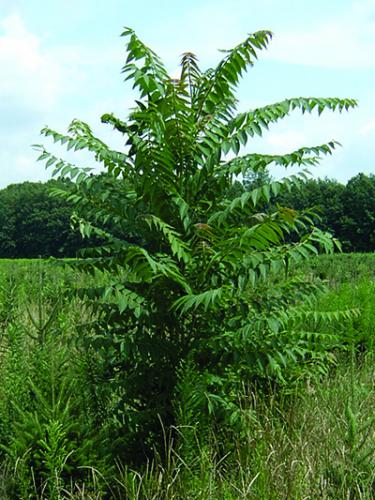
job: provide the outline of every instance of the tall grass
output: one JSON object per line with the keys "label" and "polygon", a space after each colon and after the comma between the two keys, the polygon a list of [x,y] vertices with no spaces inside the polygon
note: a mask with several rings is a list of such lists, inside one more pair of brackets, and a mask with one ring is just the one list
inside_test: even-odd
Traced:
{"label": "tall grass", "polygon": [[275,388],[245,387],[239,397],[244,425],[239,432],[227,432],[209,425],[202,427],[184,411],[175,429],[164,429],[164,450],[155,451],[154,459],[138,469],[126,463],[115,452],[117,445],[111,438],[116,422],[111,413],[117,402],[111,398],[92,350],[88,351],[77,329],[81,322],[90,322],[90,313],[79,300],[65,294],[72,283],[82,279],[67,269],[52,267],[48,263],[8,261],[0,263],[0,498],[143,499],[230,499],[375,498],[375,457],[374,448],[375,424],[373,416],[375,401],[374,324],[375,255],[343,255],[317,259],[305,272],[317,272],[330,283],[330,292],[320,300],[322,310],[358,307],[363,311],[360,317],[333,326],[340,334],[348,350],[332,353],[335,361],[327,377],[315,372],[289,386]]}

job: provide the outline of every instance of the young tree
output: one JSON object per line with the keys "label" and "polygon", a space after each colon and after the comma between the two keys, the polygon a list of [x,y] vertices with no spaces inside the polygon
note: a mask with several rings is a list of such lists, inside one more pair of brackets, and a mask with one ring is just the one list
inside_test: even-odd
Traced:
{"label": "young tree", "polygon": [[[143,43],[130,28],[122,33],[127,40],[127,59],[122,72],[140,94],[126,122],[112,114],[103,115],[102,120],[124,136],[126,143],[124,151],[115,151],[93,135],[89,125],[77,120],[72,122],[66,135],[44,127],[42,133],[70,149],[91,151],[104,168],[105,174],[97,176],[52,155],[40,145],[41,159],[54,168],[54,174],[67,177],[74,182],[72,189],[61,194],[76,205],[77,219],[83,236],[95,235],[106,240],[105,244],[88,250],[74,265],[86,272],[101,272],[111,278],[111,284],[82,292],[97,310],[96,335],[92,343],[102,355],[103,371],[118,396],[112,397],[131,454],[140,442],[151,446],[160,427],[159,416],[166,425],[176,421],[176,398],[193,414],[198,411],[235,421],[236,410],[233,395],[238,385],[257,377],[272,377],[283,380],[290,367],[310,359],[314,343],[301,329],[300,324],[308,314],[312,296],[320,286],[288,275],[289,263],[309,258],[320,250],[333,251],[333,242],[330,236],[311,226],[308,214],[281,207],[269,213],[257,211],[258,203],[276,198],[279,193],[303,182],[305,173],[280,181],[271,181],[233,198],[233,184],[239,174],[254,173],[274,164],[308,166],[318,163],[320,157],[333,151],[335,142],[313,147],[305,147],[286,155],[239,154],[252,137],[262,135],[272,125],[296,110],[321,113],[325,109],[343,111],[357,105],[353,99],[325,98],[291,98],[238,114],[235,91],[241,77],[271,40],[270,31],[258,31],[226,53],[217,66],[202,72],[193,53],[182,55],[180,78],[171,78],[158,56]],[[326,366],[324,347],[321,342],[314,355]],[[285,236],[296,231],[301,237],[293,243],[286,242]],[[115,231],[106,230],[109,220]]]}

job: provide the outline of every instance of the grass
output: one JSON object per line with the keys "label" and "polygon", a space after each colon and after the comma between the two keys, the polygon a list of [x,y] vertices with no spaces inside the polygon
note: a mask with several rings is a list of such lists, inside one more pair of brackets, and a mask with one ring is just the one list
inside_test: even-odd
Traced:
{"label": "grass", "polygon": [[[252,498],[256,499],[349,498],[373,498],[375,457],[373,440],[375,429],[373,415],[375,396],[373,389],[375,377],[373,356],[362,359],[352,370],[350,362],[342,362],[332,377],[322,382],[316,381],[298,389],[297,393],[292,397],[271,396],[266,399],[260,394],[252,394],[249,399],[253,402],[254,419],[246,435],[240,440],[225,443],[227,453],[223,456],[220,452],[222,444],[213,436],[207,448],[200,448],[197,439],[196,454],[192,462],[186,463],[173,446],[169,445],[167,463],[154,462],[142,473],[124,470],[121,480],[123,498],[150,499],[164,498],[169,499],[200,499],[221,498],[225,499]],[[350,393],[353,375],[355,379],[354,399]],[[353,418],[356,430],[352,432]]]}
{"label": "grass", "polygon": [[[264,392],[253,388],[240,395],[247,424],[241,434],[223,432],[219,429],[211,429],[202,437],[194,426],[182,426],[165,432],[165,448],[143,467],[133,468],[108,456],[106,443],[111,440],[111,426],[115,425],[110,411],[112,403],[105,399],[105,386],[99,386],[102,392],[93,392],[90,377],[99,375],[94,351],[86,351],[77,334],[77,324],[90,319],[90,312],[83,309],[80,302],[65,295],[70,286],[83,279],[73,272],[37,261],[0,261],[0,498],[141,499],[342,499],[375,499],[375,423],[373,415],[375,404],[374,296],[375,288],[375,255],[338,255],[316,259],[305,272],[317,272],[329,283],[330,290],[318,306],[323,310],[359,307],[362,313],[360,317],[332,326],[337,329],[347,346],[347,352],[335,353],[335,364],[327,377],[317,373],[286,388]],[[98,412],[102,412],[100,430],[97,423]],[[351,347],[354,339],[359,348],[354,351]],[[108,406],[99,406],[104,399]]]}

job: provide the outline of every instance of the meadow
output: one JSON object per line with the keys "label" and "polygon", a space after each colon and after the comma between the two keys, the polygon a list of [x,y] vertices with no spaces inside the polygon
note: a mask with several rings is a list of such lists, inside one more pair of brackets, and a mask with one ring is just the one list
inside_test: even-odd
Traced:
{"label": "meadow", "polygon": [[0,262],[0,312],[1,334],[0,369],[0,494],[1,498],[33,498],[226,499],[374,498],[375,420],[373,416],[375,371],[374,364],[375,302],[375,256],[371,254],[338,254],[318,257],[302,265],[305,276],[314,273],[328,284],[328,291],[320,297],[317,310],[340,310],[358,308],[361,314],[329,325],[342,340],[342,349],[332,348],[329,367],[302,372],[284,383],[244,385],[236,396],[240,404],[242,425],[229,432],[213,424],[202,428],[192,419],[170,428],[160,419],[164,445],[143,463],[129,460],[125,450],[133,444],[126,442],[127,436],[115,431],[121,428],[116,409],[118,395],[112,391],[105,364],[90,342],[90,322],[94,322],[96,313],[76,294],[71,293],[72,288],[88,287],[95,278],[86,277],[54,260],[4,260]]}

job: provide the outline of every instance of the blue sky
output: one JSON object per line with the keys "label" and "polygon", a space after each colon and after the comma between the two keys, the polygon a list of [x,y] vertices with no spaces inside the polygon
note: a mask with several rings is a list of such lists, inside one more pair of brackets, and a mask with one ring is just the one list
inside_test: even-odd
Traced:
{"label": "blue sky", "polygon": [[[259,61],[246,75],[239,89],[240,109],[249,109],[293,96],[333,96],[358,98],[359,108],[347,114],[328,113],[320,118],[295,114],[274,127],[260,139],[250,144],[249,149],[256,152],[283,153],[301,146],[316,145],[335,138],[343,145],[334,156],[325,159],[313,174],[322,177],[327,176],[344,182],[358,172],[375,173],[375,0],[257,0],[174,1],[64,0],[46,2],[41,0],[0,0],[0,188],[12,183],[27,180],[46,180],[50,176],[38,162],[30,144],[42,142],[38,131],[46,125],[63,132],[73,118],[80,118],[91,124],[98,135],[116,147],[122,147],[122,138],[99,123],[101,114],[109,111],[125,117],[133,97],[131,90],[122,80],[120,71],[125,59],[124,42],[119,36],[124,26],[129,26],[163,58],[171,74],[177,74],[181,52],[192,51],[197,54],[203,68],[213,65],[221,58],[217,49],[230,48],[245,38],[247,33],[266,28],[273,30],[274,38],[269,49],[261,54]],[[272,174],[279,176],[286,173],[275,169]],[[86,157],[78,159],[87,163],[92,160]]]}

